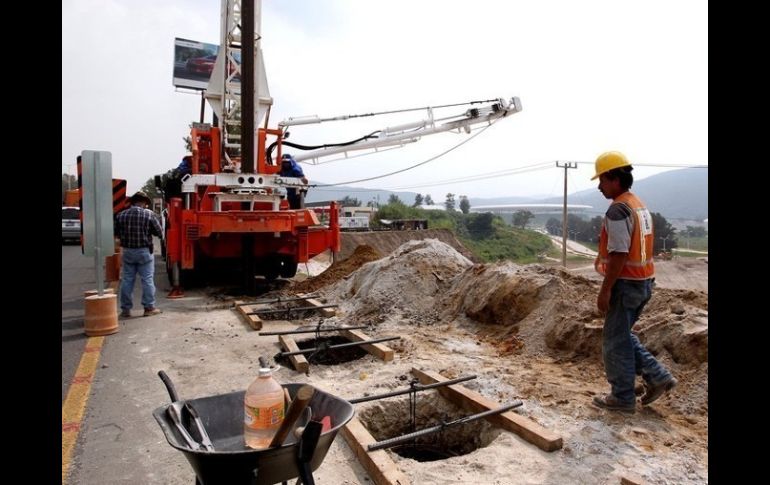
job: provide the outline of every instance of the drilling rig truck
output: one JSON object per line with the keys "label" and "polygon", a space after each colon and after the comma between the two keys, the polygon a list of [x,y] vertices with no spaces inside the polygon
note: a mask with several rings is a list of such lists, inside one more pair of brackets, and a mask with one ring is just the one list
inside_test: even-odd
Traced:
{"label": "drilling rig truck", "polygon": [[191,172],[181,179],[181,193],[169,198],[165,223],[165,257],[172,288],[169,297],[183,296],[182,286],[212,265],[235,264],[243,272],[245,284],[252,285],[254,277],[260,275],[269,280],[294,277],[298,265],[327,250],[336,255],[340,248],[340,230],[338,206],[332,201],[328,223],[321,224],[314,210],[289,207],[286,195],[288,188],[306,192],[309,186],[306,179],[280,175],[280,165],[284,144],[305,152],[294,155],[297,162],[312,163],[324,157],[360,150],[377,150],[383,147],[396,147],[417,141],[423,136],[449,131],[470,132],[473,124],[488,124],[522,109],[518,98],[468,102],[472,107],[454,116],[435,118],[433,108],[420,108],[428,111],[425,119],[386,128],[349,142],[316,146],[308,146],[286,141],[291,126],[351,119],[357,116],[290,118],[269,129],[269,115],[273,100],[269,93],[261,48],[261,0],[222,0],[220,47],[208,85],[203,94],[213,110],[213,123],[193,122],[190,136],[192,148]]}

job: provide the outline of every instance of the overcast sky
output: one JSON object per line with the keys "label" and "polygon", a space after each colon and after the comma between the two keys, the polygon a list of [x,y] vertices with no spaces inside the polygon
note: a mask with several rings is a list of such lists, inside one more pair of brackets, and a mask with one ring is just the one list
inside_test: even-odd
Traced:
{"label": "overcast sky", "polygon": [[[592,163],[601,151],[622,150],[636,166],[637,180],[674,167],[644,167],[640,164],[675,165],[708,165],[708,77],[707,2],[692,0],[631,2],[612,0],[557,1],[351,0],[263,0],[262,45],[273,106],[269,125],[290,117],[313,115],[325,117],[519,96],[524,110],[496,123],[446,155],[405,173],[355,185],[363,187],[408,190],[430,195],[441,202],[447,192],[475,197],[496,197],[512,195],[561,195],[564,171],[555,167],[512,174],[512,170],[557,160],[591,162],[569,172],[569,192],[594,187]],[[185,152],[183,137],[189,135],[189,124],[199,118],[200,97],[176,90],[172,84],[174,37],[219,44],[220,2],[216,0],[62,0],[62,172],[75,173],[75,157],[85,149],[112,151],[113,177],[127,179],[129,193],[139,189],[147,179],[176,166]],[[341,183],[396,171],[432,158],[466,140],[470,134],[445,133],[427,137],[405,148],[303,168],[312,182]],[[425,111],[415,111],[396,119],[382,117],[292,128],[290,141],[305,144],[343,142],[393,124],[426,118]],[[456,107],[445,113],[460,114],[467,107]]]}

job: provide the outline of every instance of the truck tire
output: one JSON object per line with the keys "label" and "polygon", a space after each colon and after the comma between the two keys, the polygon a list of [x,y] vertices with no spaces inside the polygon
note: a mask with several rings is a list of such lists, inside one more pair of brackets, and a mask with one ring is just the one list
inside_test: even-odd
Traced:
{"label": "truck tire", "polygon": [[295,276],[298,268],[298,263],[287,258],[282,261],[280,272],[280,276],[283,278],[291,278]]}

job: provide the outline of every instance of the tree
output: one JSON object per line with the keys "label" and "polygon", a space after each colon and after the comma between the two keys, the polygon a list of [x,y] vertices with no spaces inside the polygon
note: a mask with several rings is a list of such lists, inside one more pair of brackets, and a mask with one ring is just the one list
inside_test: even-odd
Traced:
{"label": "tree", "polygon": [[149,178],[145,183],[140,190],[146,194],[151,200],[162,196],[155,185],[155,181],[154,178]]}
{"label": "tree", "polygon": [[423,199],[422,195],[418,193],[417,195],[416,193],[415,200],[413,206],[413,207],[417,207],[422,205],[423,203]]}
{"label": "tree", "polygon": [[514,226],[524,229],[530,220],[534,218],[534,214],[526,210],[521,211],[516,211],[513,215],[513,219],[512,221]]}
{"label": "tree", "polygon": [[653,244],[653,253],[657,254],[665,249],[667,251],[673,248],[677,247],[676,235],[676,231],[672,226],[665,218],[662,214],[653,212],[652,214],[654,235],[655,237]]}
{"label": "tree", "polygon": [[460,203],[459,207],[463,214],[468,214],[470,210],[470,204],[468,199],[467,196],[462,195],[461,197],[460,195]]}
{"label": "tree", "polygon": [[446,196],[445,204],[444,204],[447,211],[453,211],[455,208],[455,194],[451,193],[447,193]]}
{"label": "tree", "polygon": [[401,200],[399,198],[395,193],[391,193],[388,199],[388,204],[403,204]]}
{"label": "tree", "polygon": [[76,176],[62,173],[62,204],[65,200],[65,192],[68,190],[76,189],[78,188],[77,184],[77,180]]}
{"label": "tree", "polygon": [[359,200],[356,198],[351,197],[346,195],[340,202],[341,207],[357,207],[361,205]]}
{"label": "tree", "polygon": [[590,224],[589,235],[585,240],[591,242],[598,243],[603,222],[603,216],[597,216],[590,220]]}
{"label": "tree", "polygon": [[493,221],[495,217],[491,212],[484,212],[483,213],[473,214],[466,223],[469,234],[474,240],[490,238],[495,232]]}
{"label": "tree", "polygon": [[691,226],[687,225],[685,230],[684,235],[691,237],[706,237],[706,230],[704,227],[696,226]]}
{"label": "tree", "polygon": [[552,217],[548,219],[545,226],[548,233],[552,235],[558,235],[562,233],[562,222],[557,219]]}
{"label": "tree", "polygon": [[424,204],[427,205],[433,205],[434,203],[430,195],[431,194],[426,194],[424,201]]}

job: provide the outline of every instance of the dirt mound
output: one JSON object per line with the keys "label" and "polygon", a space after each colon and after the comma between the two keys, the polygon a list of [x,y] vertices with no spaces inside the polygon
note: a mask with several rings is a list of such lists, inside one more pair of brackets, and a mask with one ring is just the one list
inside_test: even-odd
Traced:
{"label": "dirt mound", "polygon": [[322,273],[316,276],[297,283],[293,285],[291,290],[296,293],[305,292],[314,292],[343,278],[349,275],[366,263],[376,260],[382,257],[378,251],[367,245],[362,245],[357,247],[353,253],[347,258],[338,262],[334,263]]}
{"label": "dirt mound", "polygon": [[[396,334],[402,339],[387,344],[396,352],[396,358],[386,366],[378,362],[356,364],[328,377],[327,386],[345,386],[345,396],[392,389],[407,379],[409,367],[433,369],[450,379],[473,372],[478,378],[464,385],[499,403],[520,397],[527,405],[519,413],[566,437],[563,450],[544,457],[537,449],[518,463],[528,470],[541,465],[546,472],[527,475],[538,483],[615,483],[618,475],[631,470],[653,483],[706,483],[708,479],[708,297],[704,291],[657,288],[634,329],[645,346],[679,379],[679,385],[665,396],[629,418],[591,406],[592,397],[609,390],[601,359],[603,318],[595,307],[600,283],[558,268],[508,263],[473,264],[448,245],[436,240],[410,241],[385,258],[366,263],[348,277],[324,289],[325,297],[341,306],[335,324],[371,324],[366,334],[375,337]],[[532,451],[526,446],[511,456],[512,442],[504,432],[479,454],[469,454],[462,463],[436,462],[432,465],[405,459],[396,462],[420,483],[437,483],[450,474],[470,483],[485,482],[488,476],[510,484],[523,481],[511,473],[511,458]],[[362,368],[378,379],[369,383]]]}
{"label": "dirt mound", "polygon": [[427,318],[432,318],[428,314],[434,312],[435,298],[444,292],[451,284],[451,280],[473,263],[448,245],[435,239],[424,240],[413,240],[403,244],[387,257],[364,265],[345,281],[339,283],[329,290],[328,296],[341,302],[343,311],[359,316],[365,316],[385,311],[389,312],[398,311],[408,316]]}
{"label": "dirt mound", "polygon": [[465,257],[474,262],[478,262],[475,257],[456,237],[453,231],[449,229],[430,229],[426,230],[394,231],[341,232],[341,243],[340,256],[344,258],[353,253],[356,247],[363,245],[371,246],[384,255],[390,254],[407,241],[413,240],[436,239],[452,247]]}
{"label": "dirt mound", "polygon": [[473,323],[483,323],[482,335],[488,340],[497,341],[529,353],[544,353],[551,349],[568,351],[578,354],[593,354],[601,344],[595,328],[586,328],[586,323],[598,317],[593,304],[594,298],[589,298],[596,285],[588,280],[570,275],[564,271],[547,268],[539,265],[522,265],[507,262],[485,265],[477,265],[460,275],[442,301],[444,309],[442,318],[465,317]]}
{"label": "dirt mound", "polygon": [[[474,265],[450,246],[437,240],[408,241],[387,257],[363,265],[348,278],[327,289],[327,297],[338,302],[348,316],[378,323],[385,320],[372,317],[387,315],[419,325],[458,321],[477,337],[498,347],[502,354],[519,353],[560,358],[601,358],[603,318],[595,307],[600,283],[563,270],[539,265],[520,265],[510,262]],[[668,360],[684,366],[698,366],[708,362],[708,295],[702,291],[657,289],[634,329],[640,339],[654,355],[666,355]],[[310,283],[331,272],[332,267]]]}
{"label": "dirt mound", "polygon": [[[443,301],[445,318],[459,315],[486,325],[484,335],[509,346],[513,343],[523,353],[544,353],[555,356],[566,353],[570,357],[593,357],[601,355],[601,341],[603,318],[597,311],[595,302],[599,289],[598,283],[562,270],[535,265],[522,266],[511,263],[499,263],[492,265],[477,265],[467,271],[457,279]],[[674,362],[687,365],[699,365],[708,361],[708,330],[707,295],[701,291],[656,289],[651,300],[634,329],[643,344],[654,354],[668,354]]]}

